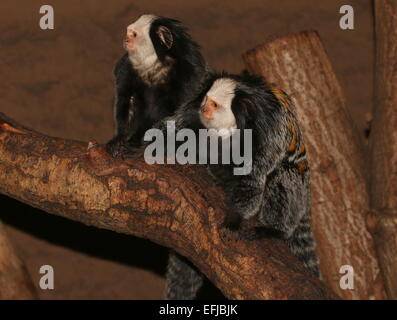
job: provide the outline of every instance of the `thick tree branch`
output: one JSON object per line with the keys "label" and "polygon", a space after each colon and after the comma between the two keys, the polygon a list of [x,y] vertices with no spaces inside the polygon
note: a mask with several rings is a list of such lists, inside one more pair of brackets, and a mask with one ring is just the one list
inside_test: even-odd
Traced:
{"label": "thick tree branch", "polygon": [[13,123],[0,114],[0,192],[50,213],[98,227],[146,238],[173,249],[190,259],[230,299],[331,299],[337,297],[318,280],[310,276],[305,269],[289,252],[286,246],[279,241],[267,239],[258,241],[244,239],[238,234],[222,227],[226,209],[223,193],[213,182],[204,169],[184,166],[147,165],[140,156],[123,162],[113,159],[99,145],[91,144],[87,153],[87,145],[81,142],[54,138],[32,132]]}
{"label": "thick tree branch", "polygon": [[[249,71],[263,76],[292,96],[298,117],[302,126],[309,156],[311,171],[313,229],[318,245],[317,252],[320,258],[320,268],[324,279],[336,293],[348,299],[359,299],[382,298],[382,284],[372,238],[366,229],[365,218],[369,210],[369,197],[365,177],[364,158],[354,126],[346,108],[343,93],[317,32],[304,32],[276,39],[245,53],[244,58]],[[339,287],[340,269],[344,264],[354,267],[354,290],[343,290]]]}
{"label": "thick tree branch", "polygon": [[390,299],[397,299],[397,136],[396,132],[397,124],[397,1],[393,0],[375,0],[376,24],[376,73],[374,118],[371,125],[370,143],[371,149],[371,200],[372,214],[368,220],[368,224],[374,237],[387,293]]}

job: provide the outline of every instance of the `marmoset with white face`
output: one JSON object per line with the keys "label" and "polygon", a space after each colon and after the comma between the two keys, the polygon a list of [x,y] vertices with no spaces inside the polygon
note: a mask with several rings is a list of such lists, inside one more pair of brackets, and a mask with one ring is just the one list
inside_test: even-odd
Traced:
{"label": "marmoset with white face", "polygon": [[[319,277],[318,260],[314,250],[315,244],[310,224],[310,178],[307,154],[302,135],[297,119],[291,111],[291,101],[287,95],[279,89],[273,88],[260,77],[245,75],[214,74],[206,82],[205,89],[195,100],[180,107],[173,116],[165,118],[158,127],[164,130],[166,121],[175,121],[176,129],[189,128],[196,130],[204,128],[220,130],[225,129],[229,132],[238,129],[243,130],[248,129],[252,130],[252,168],[248,175],[233,175],[234,164],[209,165],[209,170],[226,192],[231,210],[230,215],[236,215],[242,219],[257,219],[261,227],[255,229],[259,238],[264,230],[274,230],[287,244],[292,252],[310,271]],[[172,299],[193,299],[201,285],[203,275],[178,255],[171,255],[167,273],[167,298]]]}
{"label": "marmoset with white face", "polygon": [[138,20],[127,27],[124,43],[124,47],[127,52],[117,63],[114,69],[116,96],[114,108],[114,115],[116,127],[115,137],[107,143],[107,149],[113,156],[120,157],[132,147],[140,146],[144,133],[158,121],[173,114],[177,107],[192,99],[200,90],[202,84],[208,72],[206,63],[200,52],[198,44],[189,35],[186,28],[179,21],[150,14],[144,14]]}

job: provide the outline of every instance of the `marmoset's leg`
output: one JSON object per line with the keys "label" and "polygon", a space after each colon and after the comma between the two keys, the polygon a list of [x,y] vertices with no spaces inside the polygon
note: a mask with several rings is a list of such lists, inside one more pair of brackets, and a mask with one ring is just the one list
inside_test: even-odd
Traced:
{"label": "marmoset's leg", "polygon": [[198,291],[203,283],[203,274],[198,270],[188,261],[183,257],[172,251],[171,250],[169,257],[166,275],[166,299],[171,300],[191,300],[195,299]]}

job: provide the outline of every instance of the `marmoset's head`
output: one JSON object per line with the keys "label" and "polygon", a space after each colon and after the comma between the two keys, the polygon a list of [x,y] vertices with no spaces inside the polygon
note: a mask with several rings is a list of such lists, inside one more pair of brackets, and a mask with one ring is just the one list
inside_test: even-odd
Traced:
{"label": "marmoset's head", "polygon": [[127,29],[124,41],[124,47],[131,57],[138,56],[142,58],[156,56],[158,60],[163,61],[167,58],[180,59],[189,54],[193,50],[198,50],[198,46],[191,38],[187,32],[187,29],[177,20],[158,16],[151,14],[144,14],[136,21],[128,26]]}
{"label": "marmoset's head", "polygon": [[203,97],[199,111],[200,120],[203,126],[208,129],[226,129],[230,131],[234,129],[259,128],[267,124],[271,125],[272,120],[280,111],[280,102],[265,81],[260,77],[248,75],[233,75],[225,74],[215,75],[209,82],[208,89]]}

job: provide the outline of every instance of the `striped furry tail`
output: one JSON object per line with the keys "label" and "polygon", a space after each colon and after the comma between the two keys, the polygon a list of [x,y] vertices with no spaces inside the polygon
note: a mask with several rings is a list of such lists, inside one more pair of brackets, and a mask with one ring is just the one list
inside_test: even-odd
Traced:
{"label": "striped furry tail", "polygon": [[166,275],[166,287],[165,298],[168,300],[191,300],[195,299],[199,290],[203,283],[204,278],[202,273],[198,270],[188,261],[183,257],[172,251],[170,251]]}
{"label": "striped furry tail", "polygon": [[287,241],[288,246],[292,252],[310,271],[316,275],[316,277],[320,278],[320,274],[318,266],[319,260],[314,250],[315,248],[315,243],[311,229],[310,222],[309,218],[303,218],[300,223],[294,231],[291,237]]}

